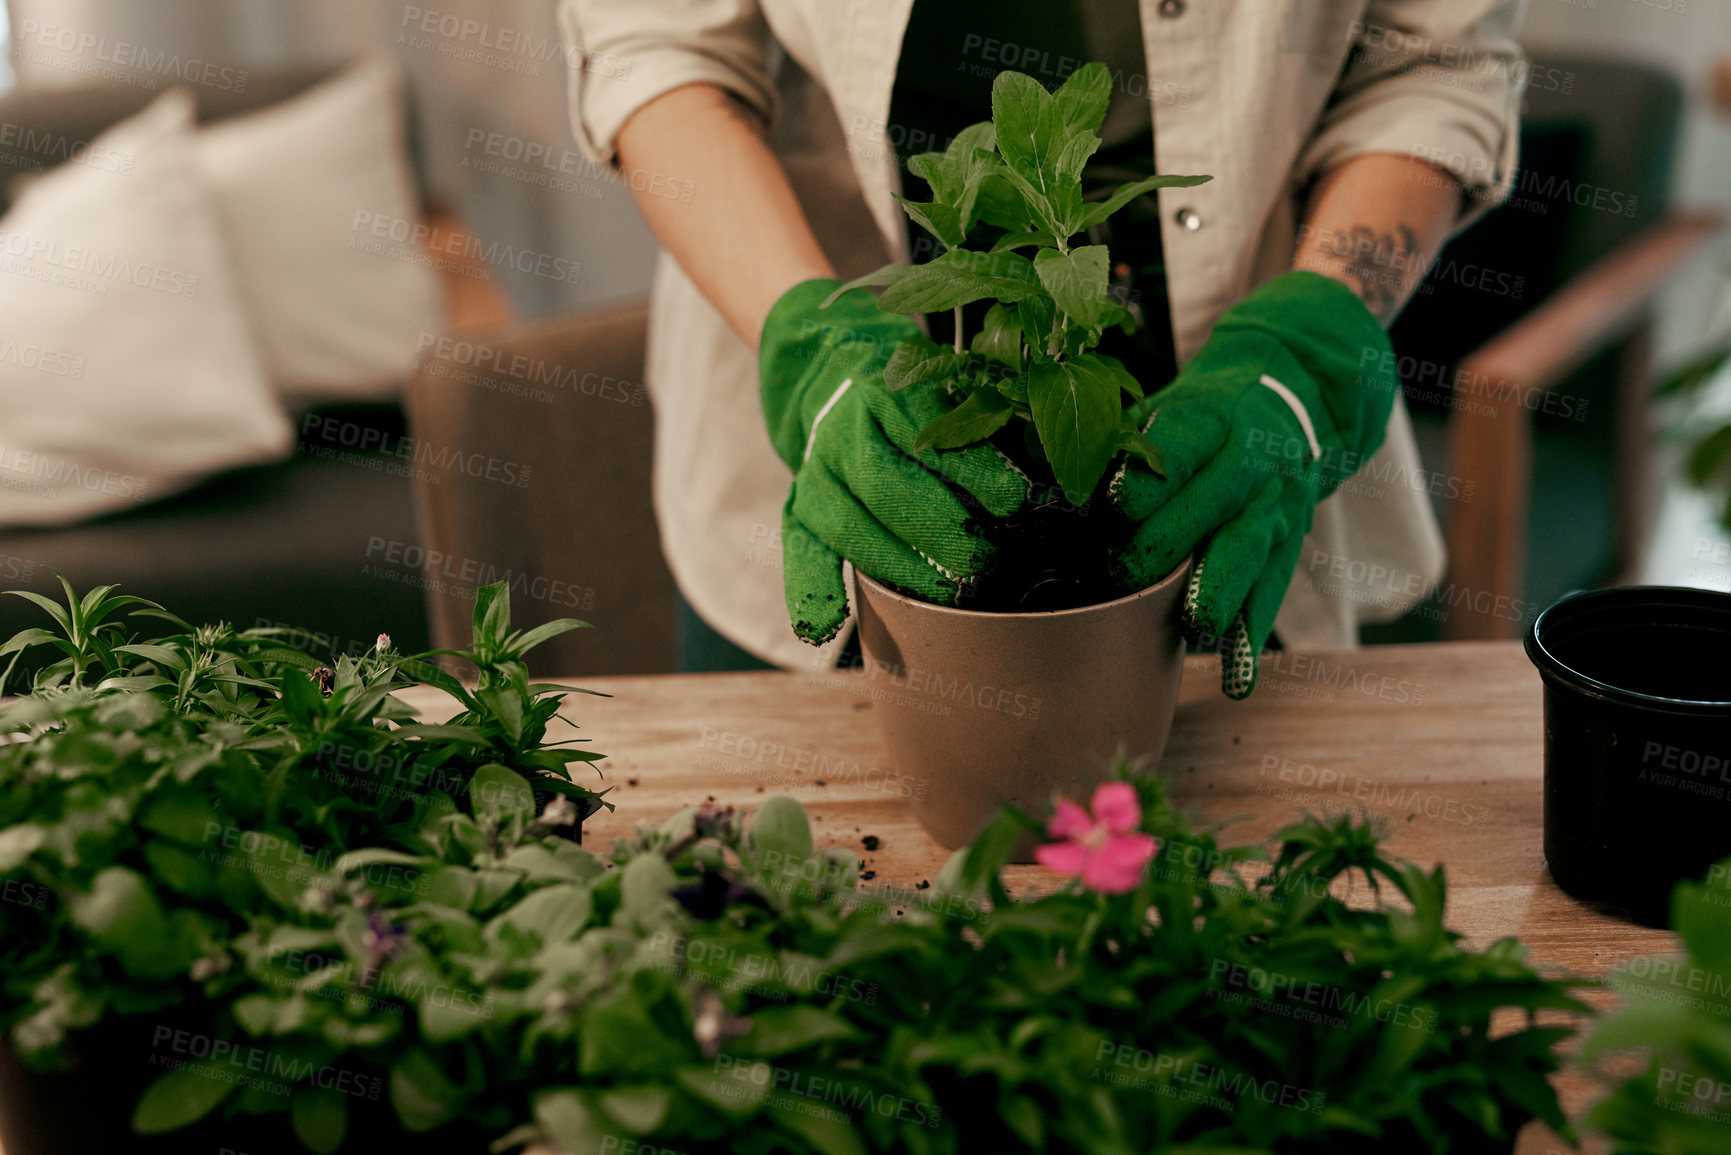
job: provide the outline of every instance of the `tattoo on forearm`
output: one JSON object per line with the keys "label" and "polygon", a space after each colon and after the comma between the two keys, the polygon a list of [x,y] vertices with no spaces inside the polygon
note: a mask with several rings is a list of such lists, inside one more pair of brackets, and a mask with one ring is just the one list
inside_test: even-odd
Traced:
{"label": "tattoo on forearm", "polygon": [[1427,255],[1420,251],[1418,239],[1412,228],[1400,223],[1398,242],[1394,233],[1379,233],[1369,226],[1355,226],[1350,233],[1322,231],[1318,233],[1318,245],[1322,251],[1341,261],[1340,272],[1357,286],[1355,290],[1374,315],[1386,325],[1392,321],[1411,293],[1428,263]]}

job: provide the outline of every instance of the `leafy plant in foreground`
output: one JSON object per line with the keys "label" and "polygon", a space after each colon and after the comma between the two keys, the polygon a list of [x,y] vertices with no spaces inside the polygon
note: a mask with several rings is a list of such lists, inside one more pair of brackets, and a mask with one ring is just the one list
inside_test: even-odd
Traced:
{"label": "leafy plant in foreground", "polygon": [[[1580,1058],[1599,1070],[1610,1091],[1586,1116],[1587,1124],[1610,1135],[1623,1155],[1714,1155],[1731,1149],[1731,903],[1725,880],[1731,877],[1730,860],[1711,867],[1705,882],[1682,882],[1672,891],[1671,922],[1686,952],[1684,957],[1640,959],[1612,970],[1609,984],[1624,994],[1624,1006],[1600,1022],[1581,1047]],[[1606,1061],[1612,1056],[1638,1049],[1644,1051],[1634,1072]]]}
{"label": "leafy plant in foreground", "polygon": [[[1167,805],[1155,780],[1124,774],[1135,793],[1093,813],[1118,842],[1106,895],[1075,882],[1013,903],[1000,871],[1031,818],[1003,814],[925,890],[860,890],[855,856],[815,845],[805,813],[791,798],[766,798],[750,818],[708,803],[617,843],[606,860],[563,838],[582,805],[520,766],[544,690],[516,676],[530,635],[510,632],[500,590],[478,606],[475,659],[489,686],[518,695],[516,712],[491,693],[458,685],[468,722],[418,726],[393,694],[406,675],[442,684],[425,663],[380,650],[290,693],[303,668],[268,637],[214,626],[141,643],[100,632],[103,596],[89,600],[84,667],[45,674],[30,696],[0,707],[0,728],[24,739],[0,745],[0,874],[40,890],[44,903],[0,902],[0,1027],[33,1066],[67,1055],[124,1054],[134,1086],[103,1086],[143,1133],[282,1124],[310,1151],[368,1150],[380,1119],[399,1132],[496,1136],[500,1152],[538,1140],[575,1155],[637,1143],[698,1153],[1144,1151],[1335,1152],[1503,1150],[1529,1117],[1568,1133],[1548,1080],[1564,1028],[1533,1025],[1540,1010],[1580,1011],[1563,984],[1536,975],[1513,939],[1474,954],[1443,926],[1444,876],[1386,858],[1370,825],[1305,818],[1262,847],[1221,845]],[[284,1087],[235,1084],[209,1059],[160,1070],[121,1046],[171,1022],[269,1063]],[[363,1102],[318,1080],[332,1070],[378,1080],[380,1103]],[[1076,821],[1052,836],[1094,845]]]}
{"label": "leafy plant in foreground", "polygon": [[[513,1134],[577,1153],[635,1141],[692,1152],[956,1152],[1209,1150],[1307,1152],[1507,1150],[1519,1125],[1536,1116],[1569,1133],[1546,1076],[1559,1065],[1551,1049],[1569,1030],[1531,1024],[1540,1009],[1582,1010],[1561,984],[1536,976],[1513,939],[1471,954],[1443,926],[1444,876],[1384,859],[1368,826],[1307,819],[1280,832],[1271,862],[1257,847],[1222,847],[1166,805],[1156,781],[1134,777],[1139,828],[1160,850],[1133,889],[1107,896],[1077,885],[1012,903],[998,874],[1026,820],[1006,814],[952,860],[930,891],[856,891],[852,855],[815,848],[802,810],[788,798],[767,799],[750,824],[708,804],[615,847],[616,869],[591,886],[591,920],[568,950],[528,957],[528,990],[569,1013],[536,1018],[534,1034],[555,1061],[532,1091],[534,1123]],[[1403,908],[1341,901],[1353,879],[1398,896]],[[1529,1016],[1525,1026],[1491,1036],[1491,1016],[1505,1007]]]}
{"label": "leafy plant in foreground", "polygon": [[[924,336],[907,339],[893,352],[884,380],[892,389],[934,379],[952,383],[961,403],[922,431],[920,447],[955,448],[989,439],[1016,418],[1028,423],[1027,454],[1045,465],[1073,503],[1085,502],[1118,452],[1132,453],[1160,473],[1159,450],[1140,433],[1145,411],[1122,403],[1143,401],[1144,389],[1116,358],[1093,352],[1108,327],[1134,328],[1131,314],[1112,296],[1108,247],[1074,241],[1138,197],[1161,188],[1195,186],[1210,176],[1157,175],[1121,187],[1101,202],[1084,201],[1081,174],[1100,142],[1113,82],[1106,66],[1094,62],[1077,70],[1052,94],[1025,73],[1001,72],[992,84],[993,119],[962,130],[945,150],[911,157],[908,168],[931,186],[932,202],[901,200],[906,213],[940,243],[944,253],[922,266],[892,264],[851,282],[837,293],[861,286],[884,287],[879,307],[904,314],[955,311],[955,344],[946,351]],[[985,299],[993,302],[979,331],[964,345],[962,307]],[[979,223],[993,227],[995,239],[984,247],[967,247]]]}
{"label": "leafy plant in foreground", "polygon": [[[2,1022],[22,1057],[40,1066],[58,1061],[69,1034],[115,1015],[150,1013],[217,993],[234,962],[232,944],[284,909],[294,910],[311,884],[352,848],[422,853],[443,819],[465,820],[475,783],[566,800],[574,820],[606,802],[568,777],[565,766],[600,755],[548,745],[544,731],[567,687],[527,683],[521,654],[539,641],[582,623],[559,621],[521,635],[509,630],[508,590],[502,584],[480,591],[472,650],[482,680],[474,691],[423,659],[397,655],[383,635],[372,654],[337,659],[334,669],[276,640],[278,630],[188,625],[157,605],[100,587],[78,598],[67,584],[65,606],[29,592],[58,628],[26,630],[0,648],[0,657],[50,645],[66,656],[37,674],[29,695],[1,704],[0,801],[0,873],[55,901],[42,904],[0,904],[0,983],[6,993]],[[423,724],[395,693],[419,683],[445,688],[467,708],[446,724]],[[145,640],[129,629],[154,620],[167,629]]]}

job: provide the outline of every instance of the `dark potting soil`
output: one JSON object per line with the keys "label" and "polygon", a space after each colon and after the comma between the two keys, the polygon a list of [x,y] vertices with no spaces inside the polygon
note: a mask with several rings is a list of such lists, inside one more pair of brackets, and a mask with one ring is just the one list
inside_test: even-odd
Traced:
{"label": "dark potting soil", "polygon": [[999,551],[990,569],[963,589],[956,604],[958,608],[991,612],[1035,612],[1073,609],[1115,600],[1127,593],[1110,572],[1110,548],[1130,533],[1127,521],[1098,491],[1089,501],[1078,507],[1063,499],[1032,507],[1006,519],[986,518],[982,529]]}
{"label": "dark potting soil", "polygon": [[[1006,518],[994,517],[973,504],[974,519],[969,528],[979,533],[998,550],[989,568],[960,591],[954,606],[966,610],[1001,613],[1062,611],[1100,604],[1134,593],[1112,574],[1111,559],[1116,547],[1128,541],[1134,527],[1107,497],[1108,474],[1101,478],[1090,498],[1079,506],[1069,501],[1032,442],[1032,423],[1016,421],[993,437],[990,441],[1032,479],[1036,492],[1055,495]],[[924,601],[920,595],[890,582],[883,583],[905,596]]]}

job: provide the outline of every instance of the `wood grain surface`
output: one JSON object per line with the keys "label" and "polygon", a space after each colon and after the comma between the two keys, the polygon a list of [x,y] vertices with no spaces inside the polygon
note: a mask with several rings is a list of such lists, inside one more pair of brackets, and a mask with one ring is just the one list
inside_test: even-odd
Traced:
{"label": "wood grain surface", "polygon": [[[1542,854],[1542,716],[1540,679],[1516,642],[1466,642],[1266,656],[1256,694],[1242,703],[1222,697],[1216,658],[1190,656],[1171,739],[1159,768],[1175,804],[1206,823],[1242,816],[1222,837],[1229,842],[1260,841],[1307,810],[1365,809],[1389,822],[1389,852],[1424,865],[1444,864],[1450,883],[1448,922],[1478,948],[1509,934],[1523,939],[1536,962],[1595,977],[1634,957],[1675,952],[1675,936],[1633,924],[1568,897],[1549,880]],[[787,794],[807,805],[820,844],[850,847],[862,856],[863,886],[912,887],[933,877],[950,853],[923,834],[905,800],[925,785],[897,774],[877,732],[876,703],[896,689],[880,676],[814,671],[590,679],[581,684],[611,698],[570,697],[567,712],[606,759],[596,764],[617,808],[586,823],[585,844],[600,852],[634,825],[652,825],[705,798],[746,807],[773,793]],[[1013,894],[1030,894],[1051,881],[1038,866],[1013,866],[1005,874]],[[1521,1155],[1549,1155],[1574,1150],[1536,1126],[1522,1136]],[[1574,1071],[1558,1079],[1568,1107],[1578,1111],[1596,1095],[1587,1078]],[[404,697],[441,721],[448,711],[448,698],[425,688]],[[1612,1006],[1615,993],[1599,989],[1588,1001]]]}

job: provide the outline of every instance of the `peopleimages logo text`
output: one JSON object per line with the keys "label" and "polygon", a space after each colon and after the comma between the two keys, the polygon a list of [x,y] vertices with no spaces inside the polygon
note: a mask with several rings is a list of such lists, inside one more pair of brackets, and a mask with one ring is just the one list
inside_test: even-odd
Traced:
{"label": "peopleimages logo text", "polygon": [[18,43],[21,48],[46,49],[89,59],[115,68],[136,70],[157,76],[171,76],[183,82],[239,93],[246,91],[248,71],[163,51],[153,52],[144,46],[26,18],[19,25]]}

